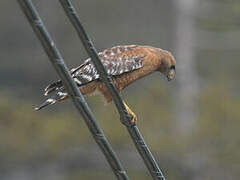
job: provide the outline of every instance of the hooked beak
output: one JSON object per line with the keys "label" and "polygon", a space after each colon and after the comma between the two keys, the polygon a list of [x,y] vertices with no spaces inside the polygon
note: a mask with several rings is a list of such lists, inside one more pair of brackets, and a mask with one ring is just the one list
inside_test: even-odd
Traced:
{"label": "hooked beak", "polygon": [[174,69],[170,69],[170,70],[167,76],[168,81],[170,81],[174,79],[175,77],[175,70]]}

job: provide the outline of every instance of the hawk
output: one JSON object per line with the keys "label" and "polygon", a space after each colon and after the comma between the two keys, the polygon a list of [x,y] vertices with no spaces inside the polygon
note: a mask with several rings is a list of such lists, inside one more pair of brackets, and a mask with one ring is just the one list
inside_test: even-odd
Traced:
{"label": "hawk", "polygon": [[[117,46],[110,48],[98,53],[100,59],[107,72],[112,78],[115,85],[117,89],[120,93],[124,88],[135,81],[156,71],[160,72],[167,77],[168,81],[174,79],[175,75],[176,62],[174,57],[171,53],[167,51],[162,49],[149,46],[131,45],[126,45],[124,46]],[[111,102],[112,98],[110,93],[101,80],[98,72],[90,58],[88,58],[79,66],[70,70],[72,77],[83,95],[90,95],[99,92],[104,96],[107,103]],[[69,97],[61,80],[59,80],[47,86],[44,91],[45,91],[44,95],[54,94],[48,99],[38,107],[34,110],[39,110],[51,104],[64,100]],[[136,116],[127,105],[124,101],[125,106],[132,118],[131,123],[135,124],[136,120]]]}

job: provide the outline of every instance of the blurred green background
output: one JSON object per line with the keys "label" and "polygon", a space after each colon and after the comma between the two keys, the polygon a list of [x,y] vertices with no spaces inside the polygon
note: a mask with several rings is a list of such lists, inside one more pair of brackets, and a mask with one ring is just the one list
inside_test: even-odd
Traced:
{"label": "blurred green background", "polygon": [[[177,75],[175,80],[169,83],[161,74],[155,73],[129,86],[123,93],[123,97],[138,116],[138,125],[146,141],[156,157],[168,180],[210,180],[214,179],[223,180],[235,180],[240,178],[240,120],[240,86],[239,82],[240,48],[240,1],[234,0],[130,0],[123,0],[119,1],[111,0],[73,0],[82,21],[91,38],[99,51],[115,45],[138,44],[150,45],[171,51],[177,59]],[[58,104],[38,112],[34,112],[33,107],[41,103],[45,98],[42,94],[45,86],[58,78],[40,44],[20,9],[16,1],[2,0],[0,4],[0,21],[1,25],[0,38],[1,59],[0,76],[0,180],[43,180],[115,179],[104,157],[90,135],[83,121],[70,101]],[[99,123],[119,156],[131,179],[151,179],[126,130],[121,124],[114,104],[103,107],[101,97],[95,96],[87,99]],[[69,68],[79,65],[87,56],[81,43],[57,0],[52,1],[44,0],[38,1],[34,2],[41,16],[62,54]]]}

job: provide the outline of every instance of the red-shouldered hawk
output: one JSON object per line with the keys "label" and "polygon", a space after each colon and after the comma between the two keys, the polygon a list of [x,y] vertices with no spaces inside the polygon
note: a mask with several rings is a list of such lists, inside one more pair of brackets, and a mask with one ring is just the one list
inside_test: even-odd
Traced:
{"label": "red-shouldered hawk", "polygon": [[[166,76],[169,81],[175,77],[175,69],[176,63],[175,59],[171,53],[165,50],[149,46],[127,45],[125,46],[117,46],[107,49],[102,52],[98,53],[100,59],[107,72],[113,79],[113,81],[118,91],[120,92],[127,86],[133,82],[143,77],[156,71],[159,71]],[[112,100],[111,94],[100,79],[99,74],[90,58],[82,64],[76,68],[71,69],[71,74],[74,80],[79,87],[82,94],[85,95],[93,94],[99,91],[105,98],[107,103]],[[59,80],[45,87],[45,96],[49,95],[50,93],[54,93],[54,96],[51,97],[38,107],[34,110],[39,110],[47,106],[47,105],[54,104],[59,101],[66,99],[68,96],[67,92],[66,92],[61,80]],[[126,104],[124,103],[131,116],[133,117],[132,121],[134,124],[136,120],[136,116]]]}

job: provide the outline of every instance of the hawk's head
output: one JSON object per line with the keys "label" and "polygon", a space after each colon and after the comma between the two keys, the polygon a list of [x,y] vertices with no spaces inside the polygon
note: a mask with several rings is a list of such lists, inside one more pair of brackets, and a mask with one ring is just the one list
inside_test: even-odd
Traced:
{"label": "hawk's head", "polygon": [[160,58],[161,62],[158,70],[162,73],[167,77],[168,81],[170,81],[175,78],[176,68],[176,61],[173,55],[169,52],[165,50],[162,50]]}

